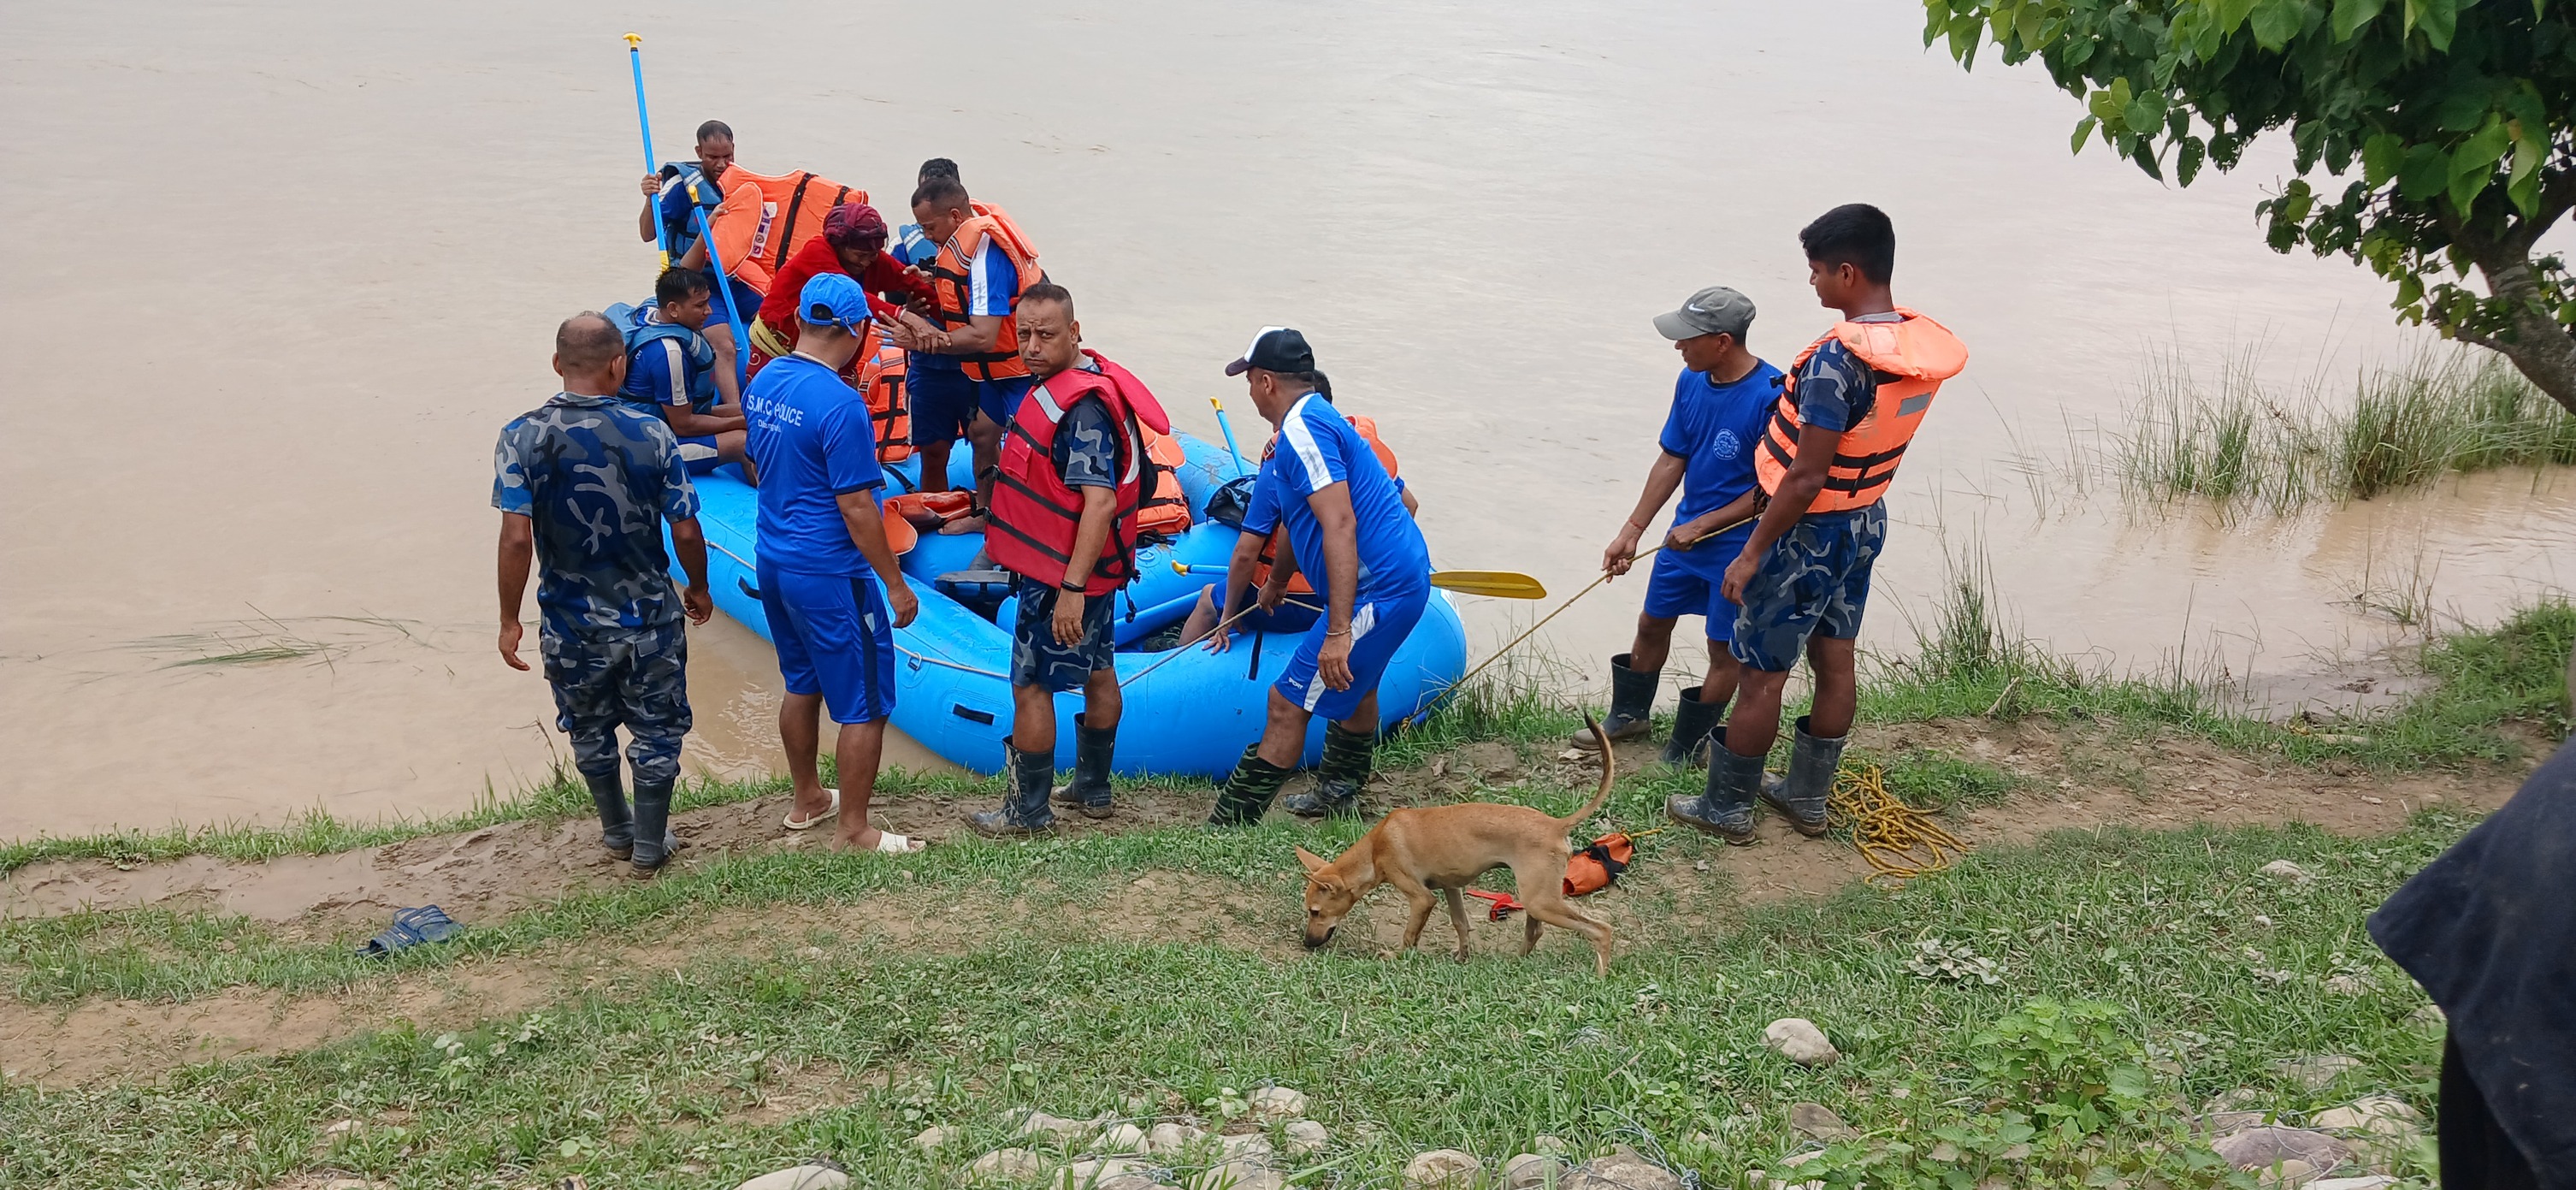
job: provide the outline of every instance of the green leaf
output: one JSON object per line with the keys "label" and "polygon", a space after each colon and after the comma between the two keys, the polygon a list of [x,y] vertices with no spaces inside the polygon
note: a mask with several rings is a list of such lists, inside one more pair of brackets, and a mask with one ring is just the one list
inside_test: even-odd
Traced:
{"label": "green leaf", "polygon": [[2255,6],[2257,0],[2211,0],[2209,7],[2221,32],[2230,36],[2245,22]]}
{"label": "green leaf", "polygon": [[2098,124],[2097,117],[2089,115],[2078,121],[2070,141],[2070,153],[2079,155]]}
{"label": "green leaf", "polygon": [[2161,122],[2156,106],[2148,97],[2142,96],[2127,105],[2124,114],[2124,122],[2129,129],[2143,136],[2152,137],[2158,129]]}
{"label": "green leaf", "polygon": [[2442,192],[2449,182],[2449,161],[2447,153],[2438,145],[2418,144],[2408,150],[2397,173],[2400,197],[2413,201],[2428,200]]}
{"label": "green leaf", "polygon": [[2101,89],[2093,91],[2086,102],[2092,118],[2107,124],[2118,124],[2122,119],[2126,103],[2125,99],[2117,98],[2111,89]]}
{"label": "green leaf", "polygon": [[2335,0],[2331,18],[2332,38],[2339,43],[2351,39],[2356,32],[2376,18],[2384,8],[2386,0]]}
{"label": "green leaf", "polygon": [[2015,32],[2023,49],[2035,51],[2042,45],[2041,36],[2045,7],[2038,3],[2027,3],[2022,7],[2015,25]]}
{"label": "green leaf", "polygon": [[2362,147],[2365,183],[2375,190],[2397,175],[2405,153],[2403,138],[2389,132],[2371,136]]}
{"label": "green leaf", "polygon": [[2128,1099],[2143,1099],[2150,1093],[2151,1085],[2147,1072],[2140,1068],[2132,1066],[2119,1066],[2108,1071],[2108,1089],[2113,1095]]}
{"label": "green leaf", "polygon": [[2447,52],[2456,30],[2458,0],[2407,0],[2416,18],[2415,23],[2424,33],[2432,48],[2438,52]]}
{"label": "green leaf", "polygon": [[2257,43],[2268,51],[2278,51],[2300,30],[2305,9],[2300,0],[2264,0],[2251,14],[2251,24]]}

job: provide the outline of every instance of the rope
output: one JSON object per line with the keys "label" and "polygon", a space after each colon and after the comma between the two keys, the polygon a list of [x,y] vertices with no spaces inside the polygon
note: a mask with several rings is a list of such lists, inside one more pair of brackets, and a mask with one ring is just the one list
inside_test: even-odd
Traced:
{"label": "rope", "polygon": [[1873,871],[1866,882],[1885,880],[1898,882],[1947,869],[1970,848],[1932,820],[1929,815],[1905,804],[1888,791],[1879,765],[1864,762],[1839,768],[1828,799],[1828,817],[1833,826],[1850,828],[1855,846]]}
{"label": "rope", "polygon": [[[1463,689],[1471,679],[1532,636],[1549,622],[1587,594],[1610,581],[1613,576],[1606,571],[1602,575],[1567,599],[1523,632],[1451,684],[1451,689]],[[1750,522],[1758,517],[1758,513],[1713,530],[1687,542],[1675,543],[1686,549],[1702,541]],[[1631,562],[1641,561],[1665,548],[1663,543],[1631,555]]]}
{"label": "rope", "polygon": [[[1170,650],[1163,658],[1119,683],[1122,690],[1133,685],[1170,662],[1193,650],[1198,642]],[[1259,609],[1257,601],[1218,623],[1201,641],[1215,637],[1237,621]],[[1283,604],[1321,613],[1324,609],[1292,599],[1282,599]]]}

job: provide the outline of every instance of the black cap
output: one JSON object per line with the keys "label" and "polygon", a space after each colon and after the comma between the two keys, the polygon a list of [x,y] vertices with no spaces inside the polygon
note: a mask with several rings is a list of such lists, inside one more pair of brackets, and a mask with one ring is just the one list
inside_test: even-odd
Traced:
{"label": "black cap", "polygon": [[1227,365],[1226,374],[1234,377],[1254,368],[1287,373],[1300,373],[1314,371],[1314,362],[1312,352],[1302,334],[1293,328],[1266,327],[1257,333],[1241,358]]}

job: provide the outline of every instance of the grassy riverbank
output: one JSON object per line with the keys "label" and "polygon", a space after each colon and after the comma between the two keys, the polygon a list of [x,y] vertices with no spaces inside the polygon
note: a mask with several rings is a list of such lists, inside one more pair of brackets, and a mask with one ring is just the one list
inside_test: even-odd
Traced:
{"label": "grassy riverbank", "polygon": [[2348,391],[2319,379],[2291,388],[2263,383],[2248,359],[2222,365],[2213,384],[2176,359],[2158,366],[2140,384],[2126,425],[2111,429],[2107,449],[2068,462],[2086,478],[2097,469],[2115,478],[2126,497],[2153,502],[2196,497],[2228,508],[2287,513],[2312,503],[2362,499],[2430,483],[2446,475],[2576,463],[2576,420],[2492,353],[2463,349],[2364,372]]}

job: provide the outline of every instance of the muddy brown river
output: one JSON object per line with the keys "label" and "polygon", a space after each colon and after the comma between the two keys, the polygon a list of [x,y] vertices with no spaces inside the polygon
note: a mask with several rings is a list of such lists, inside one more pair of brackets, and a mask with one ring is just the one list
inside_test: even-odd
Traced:
{"label": "muddy brown river", "polygon": [[[1899,298],[1945,320],[1973,350],[1890,498],[1898,522],[1865,644],[1901,652],[1957,550],[1976,549],[2025,632],[2116,667],[2189,660],[2303,696],[2403,631],[2345,601],[2365,585],[2426,585],[2446,613],[2476,619],[2566,581],[2558,547],[2576,521],[2576,484],[2521,471],[2290,519],[2148,516],[2031,481],[2018,459],[2118,416],[2147,360],[2171,349],[2211,362],[2256,345],[2281,374],[2340,373],[2417,347],[2389,324],[2381,285],[2356,267],[2265,251],[2249,212],[2278,156],[2182,192],[2065,141],[2078,108],[2033,70],[1959,69],[1921,47],[1916,4],[1634,3],[985,5],[971,55],[940,5],[598,5],[46,4],[0,1],[0,104],[12,132],[0,370],[14,431],[0,486],[0,837],[288,817],[314,806],[351,818],[449,813],[538,777],[563,750],[542,681],[495,658],[489,454],[499,424],[551,395],[550,331],[565,314],[645,294],[656,262],[633,232],[639,149],[621,32],[642,31],[659,149],[676,152],[701,118],[729,120],[752,169],[808,168],[897,197],[923,157],[955,157],[974,193],[1008,205],[1079,300],[1088,339],[1150,380],[1190,431],[1214,434],[1204,396],[1240,392],[1219,370],[1258,325],[1300,325],[1347,406],[1376,415],[1414,482],[1442,565],[1525,570],[1566,591],[1585,582],[1647,464],[1678,360],[1646,320],[1704,284],[1734,284],[1761,306],[1752,346],[1779,362],[1823,327],[1793,234],[1833,203],[1877,202],[1899,225]],[[757,636],[722,620],[694,637],[692,769],[737,774],[775,769],[776,670]],[[1625,643],[1641,584],[1620,583],[1556,622],[1546,647],[1585,670]],[[1528,606],[1469,607],[1477,654],[1528,621]]]}

